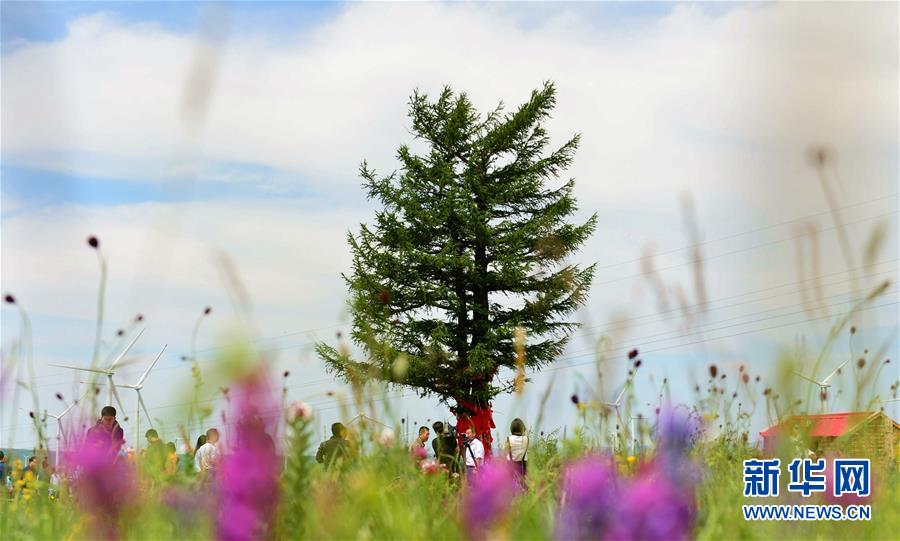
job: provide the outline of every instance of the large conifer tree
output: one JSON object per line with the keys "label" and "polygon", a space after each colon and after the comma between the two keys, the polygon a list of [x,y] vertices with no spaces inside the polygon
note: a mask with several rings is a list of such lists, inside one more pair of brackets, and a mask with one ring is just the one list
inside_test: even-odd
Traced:
{"label": "large conifer tree", "polygon": [[593,233],[596,215],[579,225],[567,221],[576,210],[572,179],[562,183],[557,177],[571,164],[580,139],[577,134],[556,150],[548,151],[549,138],[544,125],[556,103],[553,83],[547,83],[516,110],[507,114],[501,105],[482,117],[466,96],[445,88],[435,101],[416,91],[411,98],[409,110],[413,134],[427,145],[427,152],[417,155],[405,144],[398,149],[400,171],[380,177],[364,162],[360,170],[369,199],[380,202],[373,225],[361,225],[358,234],[347,234],[353,257],[352,273],[343,276],[350,289],[353,322],[352,339],[365,350],[365,360],[356,360],[323,343],[316,349],[331,371],[349,381],[370,376],[415,388],[421,396],[435,395],[453,407],[487,408],[495,395],[511,388],[496,379],[501,366],[515,368],[514,331],[519,326],[526,330],[525,365],[534,369],[550,364],[561,352],[577,324],[567,319],[585,300],[595,267],[580,268],[566,260]]}

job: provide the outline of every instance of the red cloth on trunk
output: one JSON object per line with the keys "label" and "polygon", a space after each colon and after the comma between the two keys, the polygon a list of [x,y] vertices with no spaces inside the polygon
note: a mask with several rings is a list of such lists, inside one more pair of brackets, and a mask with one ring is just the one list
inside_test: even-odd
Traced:
{"label": "red cloth on trunk", "polygon": [[462,445],[461,440],[461,435],[464,434],[466,429],[471,427],[484,446],[486,461],[491,456],[492,438],[491,429],[496,428],[492,415],[492,410],[489,403],[486,408],[482,408],[475,404],[467,401],[459,400],[456,408],[451,408],[451,410],[457,418],[457,429],[460,436],[460,445]]}

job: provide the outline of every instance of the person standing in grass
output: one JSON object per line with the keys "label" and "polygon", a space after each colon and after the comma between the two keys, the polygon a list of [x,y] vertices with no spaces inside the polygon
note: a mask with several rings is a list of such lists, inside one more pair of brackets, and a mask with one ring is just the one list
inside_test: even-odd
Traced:
{"label": "person standing in grass", "polygon": [[190,471],[194,473],[197,473],[201,471],[200,464],[200,458],[198,452],[201,447],[205,444],[207,440],[207,436],[205,434],[201,434],[198,438],[195,446],[192,452],[193,462],[193,467]]}
{"label": "person standing in grass", "polygon": [[219,450],[217,444],[219,440],[219,431],[215,428],[210,428],[206,434],[206,442],[196,451],[195,462],[197,466],[197,472],[201,474],[204,478],[209,478],[214,477],[219,459]]}
{"label": "person standing in grass", "polygon": [[174,477],[178,470],[178,455],[176,446],[174,442],[168,442],[166,445],[166,457],[163,472],[166,478]]}
{"label": "person standing in grass", "polygon": [[433,425],[436,436],[432,442],[432,446],[435,457],[442,466],[451,476],[458,473],[459,466],[458,459],[458,443],[456,438],[450,435],[443,422],[437,420]]}
{"label": "person standing in grass", "polygon": [[527,454],[529,443],[524,422],[521,419],[517,418],[512,421],[510,428],[511,435],[507,438],[507,458],[513,464],[517,479],[520,485],[524,484],[524,479],[527,473]]}
{"label": "person standing in grass", "polygon": [[485,453],[483,444],[475,435],[474,431],[471,427],[466,429],[463,448],[465,456],[466,471],[467,477],[473,474],[483,465]]}
{"label": "person standing in grass", "polygon": [[156,430],[151,428],[144,433],[148,443],[147,447],[143,452],[143,466],[146,472],[155,478],[162,474],[165,467],[167,452],[164,444],[160,439]]}
{"label": "person standing in grass", "polygon": [[321,444],[318,449],[316,455],[316,461],[329,469],[334,463],[345,460],[349,458],[350,452],[349,441],[345,439],[346,429],[343,424],[338,422],[333,424],[331,428],[332,432],[332,437]]}
{"label": "person standing in grass", "polygon": [[[420,450],[424,450],[427,442],[429,438],[430,434],[429,427],[423,426],[418,428],[418,435],[416,439],[411,443],[409,449],[411,454],[417,454],[415,453],[423,454]],[[425,458],[423,455],[421,458]]]}
{"label": "person standing in grass", "polygon": [[88,430],[87,435],[87,444],[97,449],[105,450],[109,455],[111,462],[116,460],[124,444],[124,431],[119,425],[116,419],[117,412],[115,408],[111,406],[104,406],[101,411],[101,416],[95,425]]}

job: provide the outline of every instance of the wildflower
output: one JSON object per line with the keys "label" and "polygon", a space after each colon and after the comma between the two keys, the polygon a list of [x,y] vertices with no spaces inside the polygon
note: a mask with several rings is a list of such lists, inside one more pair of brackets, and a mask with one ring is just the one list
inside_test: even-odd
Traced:
{"label": "wildflower", "polygon": [[857,364],[858,368],[863,368],[865,365],[865,358],[861,357],[857,360]]}
{"label": "wildflower", "polygon": [[628,455],[626,459],[629,464],[634,464],[632,463],[636,462],[636,457],[633,455]]}
{"label": "wildflower", "polygon": [[573,404],[578,405],[579,403],[579,396],[578,398],[577,394],[574,394],[572,395],[571,395],[570,399]]}
{"label": "wildflower", "polygon": [[[612,539],[655,539],[678,540],[691,538],[696,514],[693,492],[686,490],[670,482],[663,476],[653,473],[644,474],[623,490],[614,511],[616,519],[612,522],[605,538]],[[598,538],[597,534],[589,536],[574,536],[571,538]]]}
{"label": "wildflower", "polygon": [[429,459],[425,458],[420,464],[420,468],[423,473],[428,474],[432,474],[440,472],[440,467],[438,463],[433,459]]}
{"label": "wildflower", "polygon": [[634,363],[634,365],[635,369],[636,369],[641,366],[642,362],[642,360],[641,359],[637,359]]}
{"label": "wildflower", "polygon": [[855,334],[857,329],[855,325],[853,326],[851,326],[850,331],[851,335],[853,335]]}
{"label": "wildflower", "polygon": [[143,321],[144,317],[142,314],[137,314],[135,317],[135,322],[137,322],[138,323]]}
{"label": "wildflower", "polygon": [[423,447],[416,447],[413,451],[412,455],[414,459],[418,460],[422,460],[427,458],[427,452],[425,448]]}
{"label": "wildflower", "polygon": [[394,445],[395,439],[395,434],[393,430],[389,428],[384,428],[379,436],[379,443],[384,447],[390,447]]}
{"label": "wildflower", "polygon": [[64,399],[62,394],[58,392],[55,395],[56,398],[61,401]]}
{"label": "wildflower", "polygon": [[749,376],[747,373],[743,373],[742,376],[742,382],[746,384],[749,383]]}
{"label": "wildflower", "polygon": [[273,520],[273,510],[278,508],[279,490],[279,459],[273,437],[267,432],[266,424],[260,416],[260,412],[278,411],[278,401],[260,373],[253,373],[244,377],[233,389],[233,398],[229,418],[236,419],[232,452],[224,455],[217,479],[219,514],[217,522],[217,537],[222,540],[266,539],[270,536],[268,529]]}
{"label": "wildflower", "polygon": [[312,407],[307,403],[299,401],[293,401],[289,407],[289,419],[292,421],[298,419],[311,419],[313,412]]}
{"label": "wildflower", "polygon": [[204,315],[208,315],[211,313],[212,309],[212,308],[208,306],[204,309],[203,313]]}
{"label": "wildflower", "polygon": [[288,378],[290,374],[290,372],[289,370],[285,370],[283,373],[283,377],[286,378]]}
{"label": "wildflower", "polygon": [[71,454],[73,465],[79,473],[74,481],[75,491],[78,496],[77,500],[86,513],[93,515],[94,519],[92,523],[96,527],[95,538],[115,539],[119,537],[118,526],[120,517],[128,504],[137,500],[137,488],[134,477],[134,470],[128,462],[123,460],[116,460],[109,447],[86,440]]}
{"label": "wildflower", "polygon": [[630,359],[634,359],[638,354],[638,350],[636,349],[632,349],[628,354],[628,358]]}
{"label": "wildflower", "polygon": [[120,337],[124,335],[124,331],[123,329],[119,329],[116,331],[116,335]]}
{"label": "wildflower", "polygon": [[696,416],[688,412],[682,407],[665,411],[660,418],[657,429],[657,435],[661,451],[668,454],[685,454],[700,434],[701,424]]}
{"label": "wildflower", "polygon": [[90,247],[94,249],[98,249],[99,247],[99,240],[95,235],[94,237],[93,235],[88,237],[87,242]]}
{"label": "wildflower", "polygon": [[561,498],[554,535],[556,540],[587,539],[602,539],[614,515],[614,507],[620,496],[614,467],[609,459],[589,455],[567,466],[562,475],[561,488]]}
{"label": "wildflower", "polygon": [[767,396],[771,394],[771,389],[769,388],[765,388],[763,392],[764,396]]}
{"label": "wildflower", "polygon": [[14,304],[17,302],[16,301],[13,295],[9,294],[6,294],[4,298],[6,303],[10,304]]}
{"label": "wildflower", "polygon": [[717,376],[718,372],[717,368],[715,364],[710,364],[709,367],[710,378],[715,379]]}
{"label": "wildflower", "polygon": [[500,521],[508,513],[512,506],[512,502],[517,490],[517,485],[512,467],[506,460],[494,460],[483,466],[473,475],[469,481],[461,502],[462,519],[469,539],[488,539],[490,527]]}
{"label": "wildflower", "polygon": [[35,415],[33,411],[29,411],[29,417],[33,419],[35,418]]}

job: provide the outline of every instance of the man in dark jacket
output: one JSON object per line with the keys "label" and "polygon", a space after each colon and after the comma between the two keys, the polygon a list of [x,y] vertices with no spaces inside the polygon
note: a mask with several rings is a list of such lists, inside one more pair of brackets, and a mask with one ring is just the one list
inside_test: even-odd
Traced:
{"label": "man in dark jacket", "polygon": [[87,435],[87,443],[88,445],[108,452],[110,460],[113,461],[117,458],[118,454],[124,443],[124,431],[119,425],[116,419],[116,409],[111,406],[104,406],[101,411],[101,417],[93,427],[88,430]]}
{"label": "man in dark jacket", "polygon": [[436,436],[432,441],[432,446],[436,458],[443,467],[451,474],[458,473],[458,444],[456,438],[452,436],[446,428],[443,422],[437,421],[433,425]]}
{"label": "man in dark jacket", "polygon": [[318,449],[316,455],[316,461],[324,465],[327,470],[334,463],[348,459],[350,455],[350,445],[349,441],[345,439],[346,429],[342,423],[334,423],[331,428],[333,436],[321,444]]}

